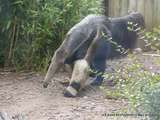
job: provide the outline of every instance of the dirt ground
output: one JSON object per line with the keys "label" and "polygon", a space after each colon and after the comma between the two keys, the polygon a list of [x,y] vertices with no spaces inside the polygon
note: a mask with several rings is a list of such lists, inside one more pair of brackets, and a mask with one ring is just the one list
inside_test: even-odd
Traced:
{"label": "dirt ground", "polygon": [[114,101],[116,100],[110,100],[104,99],[104,95],[102,91],[98,88],[85,91],[79,97],[75,98],[64,98],[62,92],[63,92],[63,88],[58,87],[54,86],[51,86],[47,89],[42,88],[41,79],[42,81],[43,77],[37,74],[21,73],[17,73],[1,72],[0,81],[0,110],[14,115],[19,114],[23,114],[25,115],[27,120],[91,120],[95,119],[96,120],[101,119],[99,120],[105,119],[105,114],[110,113],[113,111],[119,110],[127,105],[125,101],[120,100]]}
{"label": "dirt ground", "polygon": [[[10,72],[6,72],[1,70],[0,75],[0,112],[7,112],[10,116],[14,116],[18,114],[22,114],[26,120],[124,120],[138,120],[138,118],[121,118],[117,116],[112,117],[107,115],[112,113],[128,107],[127,100],[120,100],[106,99],[105,94],[100,88],[96,87],[90,87],[83,91],[81,93],[78,98],[65,98],[63,95],[64,86],[57,84],[53,84],[48,87],[50,88],[44,89],[42,86],[42,81],[45,76],[35,73],[31,72],[23,73],[25,72],[18,73]],[[153,71],[160,72],[160,66],[158,65],[152,64],[153,59],[151,58],[149,59],[145,57],[142,60],[148,69],[153,69]],[[58,79],[69,79],[69,73],[58,73],[55,78]]]}

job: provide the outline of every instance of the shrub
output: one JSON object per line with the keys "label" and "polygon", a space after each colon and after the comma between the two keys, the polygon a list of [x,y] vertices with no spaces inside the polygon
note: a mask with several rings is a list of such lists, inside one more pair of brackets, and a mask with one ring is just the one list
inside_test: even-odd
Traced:
{"label": "shrub", "polygon": [[149,46],[154,50],[160,50],[160,26],[157,28],[152,28],[154,29],[149,32],[146,32],[145,36],[146,40],[144,41],[148,44],[146,45]]}
{"label": "shrub", "polygon": [[4,62],[7,66],[11,65],[18,69],[28,69],[41,70],[45,70],[54,52],[63,40],[67,31],[82,18],[88,14],[93,13],[100,13],[100,5],[101,1],[93,0],[92,1],[88,0],[42,0],[0,0],[0,23],[1,27],[0,36],[0,64],[4,65]]}
{"label": "shrub", "polygon": [[[144,100],[142,104],[142,110],[150,115],[150,119],[153,120],[160,120],[160,82],[151,87],[145,89],[143,97],[144,97]],[[160,78],[160,77],[158,78],[159,80]]]}
{"label": "shrub", "polygon": [[[121,59],[124,61],[122,62],[113,63],[115,67],[115,71],[110,73],[106,73],[105,78],[105,79],[110,80],[114,80],[116,84],[116,85],[113,90],[108,89],[104,89],[106,92],[107,98],[123,98],[128,99],[129,103],[129,111],[134,113],[159,114],[160,109],[160,104],[159,100],[160,94],[160,90],[158,86],[160,85],[160,75],[144,69],[144,65],[142,64],[140,60],[137,56],[133,55],[129,55],[129,57],[124,60],[125,59]],[[159,116],[157,116],[153,115],[155,116],[150,116],[151,118],[154,117],[158,117],[157,120],[158,120]]]}

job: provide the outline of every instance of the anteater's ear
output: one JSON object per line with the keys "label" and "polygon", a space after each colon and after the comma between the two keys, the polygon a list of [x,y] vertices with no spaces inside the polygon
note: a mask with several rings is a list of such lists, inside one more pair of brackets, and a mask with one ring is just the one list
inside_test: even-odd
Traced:
{"label": "anteater's ear", "polygon": [[89,64],[90,64],[95,55],[96,51],[97,47],[98,49],[100,39],[102,38],[102,30],[99,28],[98,27],[96,34],[96,35],[88,49],[86,54],[84,58]]}

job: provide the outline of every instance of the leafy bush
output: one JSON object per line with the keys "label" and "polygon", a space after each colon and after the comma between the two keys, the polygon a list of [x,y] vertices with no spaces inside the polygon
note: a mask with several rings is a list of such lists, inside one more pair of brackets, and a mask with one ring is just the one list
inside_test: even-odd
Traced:
{"label": "leafy bush", "polygon": [[92,1],[86,0],[40,0],[0,0],[0,23],[1,27],[0,32],[0,64],[12,65],[18,69],[31,69],[38,70],[42,69],[45,70],[54,52],[63,40],[67,31],[76,23],[82,18],[88,14],[93,13],[100,13],[101,9],[99,9],[101,1],[93,0]]}
{"label": "leafy bush", "polygon": [[[160,75],[155,73],[153,73],[145,69],[142,63],[138,57],[134,55],[129,55],[129,58],[126,59],[127,62],[124,62],[124,58],[123,61],[120,66],[118,61],[117,65],[115,62],[114,64],[116,67],[115,71],[110,73],[106,73],[105,78],[105,79],[110,80],[114,80],[115,83],[116,81],[116,85],[113,90],[107,89],[107,90],[103,88],[106,92],[107,99],[108,98],[114,98],[118,99],[119,98],[123,98],[128,99],[129,103],[130,106],[129,111],[135,113],[147,113],[151,115],[150,117],[158,117],[160,117],[152,114],[159,114],[160,109],[160,104],[159,100],[160,95],[160,91],[159,87],[155,87],[159,85],[160,85]],[[157,119],[154,120],[158,120],[158,118]]]}
{"label": "leafy bush", "polygon": [[[143,100],[142,107],[143,111],[149,114],[150,115],[150,119],[153,120],[160,120],[160,82],[151,87],[145,89],[143,97],[144,97],[144,102]],[[160,78],[160,77],[158,78],[159,80]]]}
{"label": "leafy bush", "polygon": [[144,41],[148,44],[146,45],[149,46],[154,50],[160,50],[160,25],[158,28],[154,28],[152,31],[148,32],[147,31],[145,35],[146,41]]}

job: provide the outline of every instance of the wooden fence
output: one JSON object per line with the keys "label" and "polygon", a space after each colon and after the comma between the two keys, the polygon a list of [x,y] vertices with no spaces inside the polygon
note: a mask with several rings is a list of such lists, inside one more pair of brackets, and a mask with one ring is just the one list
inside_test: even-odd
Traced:
{"label": "wooden fence", "polygon": [[116,16],[121,16],[125,15],[130,11],[137,11],[141,12],[144,16],[146,24],[147,29],[148,29],[159,26],[160,24],[160,0],[108,0],[109,4],[108,2],[108,11],[109,16],[113,17]]}

